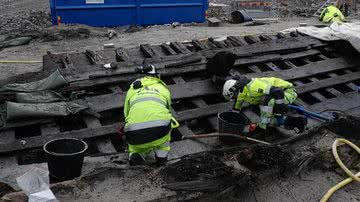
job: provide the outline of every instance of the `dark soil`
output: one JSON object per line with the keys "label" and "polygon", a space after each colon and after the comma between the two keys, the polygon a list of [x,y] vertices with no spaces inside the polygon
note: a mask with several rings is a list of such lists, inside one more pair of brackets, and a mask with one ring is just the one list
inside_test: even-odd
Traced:
{"label": "dark soil", "polygon": [[268,169],[279,169],[280,172],[284,170],[292,159],[290,152],[283,148],[276,146],[257,146],[249,149],[245,149],[239,152],[237,159],[239,163],[244,165],[253,171],[260,171]]}
{"label": "dark soil", "polygon": [[328,127],[329,129],[330,130],[335,133],[346,138],[360,140],[360,117],[350,116],[351,115],[344,117],[342,117],[340,118],[335,121],[330,123]]}
{"label": "dark soil", "polygon": [[8,193],[15,192],[15,191],[12,187],[5,183],[1,182],[0,183],[0,198],[6,194]]}
{"label": "dark soil", "polygon": [[202,178],[212,178],[225,175],[231,172],[232,168],[231,168],[224,164],[220,158],[214,155],[211,155],[207,153],[203,153],[196,156],[187,157],[175,163],[168,166],[164,169],[164,176],[167,181],[171,181],[180,182],[195,180]]}

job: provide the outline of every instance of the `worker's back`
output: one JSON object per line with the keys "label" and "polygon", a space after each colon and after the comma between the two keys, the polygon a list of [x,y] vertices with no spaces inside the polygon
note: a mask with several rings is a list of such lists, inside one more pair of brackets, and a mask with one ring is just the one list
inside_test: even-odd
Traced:
{"label": "worker's back", "polygon": [[336,7],[331,5],[323,10],[320,16],[320,21],[328,23],[331,22],[341,22],[345,21],[345,18],[341,11]]}
{"label": "worker's back", "polygon": [[270,89],[272,86],[282,88],[282,89],[289,88],[293,87],[293,84],[284,80],[272,77],[263,77],[261,78],[253,78],[240,94],[238,96],[238,101],[240,102],[245,101],[251,104],[259,104],[263,95],[265,94],[269,94]]}
{"label": "worker's back", "polygon": [[[132,84],[128,92],[126,97],[124,110],[126,126],[130,124],[140,123],[159,120],[171,120],[172,116],[170,111],[171,97],[170,92],[167,87],[160,79],[153,77],[143,77]],[[136,86],[136,82],[140,82],[142,87]]]}

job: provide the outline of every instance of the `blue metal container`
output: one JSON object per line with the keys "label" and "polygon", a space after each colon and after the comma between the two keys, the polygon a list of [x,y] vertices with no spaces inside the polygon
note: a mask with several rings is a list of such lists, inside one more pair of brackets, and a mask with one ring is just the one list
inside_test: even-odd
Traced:
{"label": "blue metal container", "polygon": [[208,6],[207,0],[50,0],[50,6],[52,18],[52,22],[55,26],[59,23],[70,24],[84,24],[92,26],[110,26],[133,25],[142,25],[163,24],[175,22],[185,23],[190,22],[205,22],[205,13]]}

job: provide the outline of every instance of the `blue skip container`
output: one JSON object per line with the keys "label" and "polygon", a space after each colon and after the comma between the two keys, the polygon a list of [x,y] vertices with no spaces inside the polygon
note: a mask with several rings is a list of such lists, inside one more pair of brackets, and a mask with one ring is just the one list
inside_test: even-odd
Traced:
{"label": "blue skip container", "polygon": [[92,26],[106,26],[110,27],[114,26],[131,25],[143,25],[164,24],[176,22],[184,23],[199,22],[205,22],[205,13],[208,7],[208,3],[207,0],[50,0],[50,7],[52,19],[52,22],[55,26],[61,23],[68,24],[84,24]]}

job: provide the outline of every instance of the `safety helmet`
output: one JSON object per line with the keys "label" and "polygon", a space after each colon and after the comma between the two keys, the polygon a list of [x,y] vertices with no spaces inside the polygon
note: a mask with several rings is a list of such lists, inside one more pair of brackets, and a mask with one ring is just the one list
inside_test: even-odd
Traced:
{"label": "safety helmet", "polygon": [[157,69],[154,65],[150,64],[143,64],[143,65],[137,68],[136,67],[136,72],[143,74],[148,74],[146,75],[153,76],[159,78],[160,78],[160,76],[158,72],[157,73]]}
{"label": "safety helmet", "polygon": [[236,92],[235,84],[236,85],[237,80],[231,79],[226,81],[223,87],[223,95],[226,100],[230,100],[235,98],[234,97]]}

